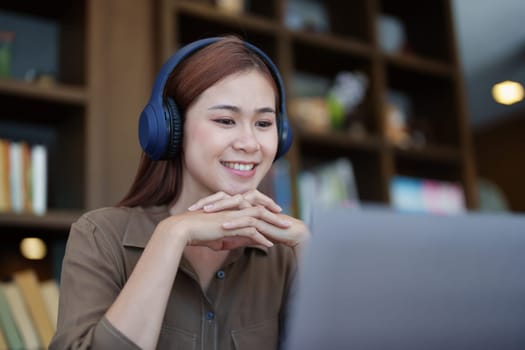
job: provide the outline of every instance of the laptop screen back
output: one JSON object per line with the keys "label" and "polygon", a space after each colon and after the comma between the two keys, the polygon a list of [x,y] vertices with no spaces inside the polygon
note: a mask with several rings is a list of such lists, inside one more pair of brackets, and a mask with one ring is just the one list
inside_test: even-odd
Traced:
{"label": "laptop screen back", "polygon": [[340,208],[314,214],[312,229],[312,241],[305,255],[297,286],[297,295],[292,306],[286,349],[367,349],[525,349],[525,216],[472,214],[457,216],[437,216],[393,213],[380,210],[351,211]]}

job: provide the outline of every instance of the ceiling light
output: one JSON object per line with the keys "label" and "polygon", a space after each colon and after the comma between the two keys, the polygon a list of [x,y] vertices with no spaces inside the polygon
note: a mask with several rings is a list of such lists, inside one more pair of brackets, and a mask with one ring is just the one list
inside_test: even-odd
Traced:
{"label": "ceiling light", "polygon": [[512,81],[507,80],[494,85],[492,89],[492,94],[495,101],[501,104],[510,105],[521,101],[524,97],[524,88],[520,83]]}

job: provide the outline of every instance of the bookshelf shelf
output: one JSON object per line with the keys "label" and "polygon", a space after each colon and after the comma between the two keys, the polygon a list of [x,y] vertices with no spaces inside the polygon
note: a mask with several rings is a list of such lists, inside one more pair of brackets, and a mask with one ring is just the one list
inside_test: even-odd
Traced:
{"label": "bookshelf shelf", "polygon": [[87,101],[87,93],[83,87],[64,84],[56,84],[49,86],[43,86],[36,83],[32,83],[13,79],[4,79],[0,79],[0,94],[7,95],[11,95],[23,98],[32,99],[37,99],[51,101],[58,103],[78,105],[84,105]]}
{"label": "bookshelf shelf", "polygon": [[348,53],[367,57],[373,52],[373,48],[371,46],[356,39],[326,34],[309,33],[302,31],[292,31],[288,30],[291,36],[291,38],[299,42],[303,42],[309,45],[318,47],[323,50],[329,49],[327,50],[339,51],[348,54]]}
{"label": "bookshelf shelf", "polygon": [[66,232],[68,231],[72,223],[78,219],[81,216],[82,212],[78,211],[69,211],[65,210],[61,211],[57,210],[52,210],[42,216],[38,216],[29,214],[0,213],[0,225],[3,227],[8,227],[25,228],[29,229],[34,228],[39,228],[49,230],[58,230]]}
{"label": "bookshelf shelf", "polygon": [[413,55],[387,54],[383,54],[387,63],[398,67],[403,68],[430,75],[441,76],[446,78],[451,77],[453,73],[453,69],[448,65],[436,60],[429,58]]}
{"label": "bookshelf shelf", "polygon": [[200,19],[234,26],[251,30],[273,33],[279,30],[279,22],[263,17],[263,16],[251,13],[245,13],[241,15],[226,12],[228,11],[218,10],[216,7],[205,4],[193,3],[186,1],[181,1],[171,8],[185,15],[195,17]]}
{"label": "bookshelf shelf", "polygon": [[452,163],[459,164],[461,161],[461,153],[456,148],[444,146],[434,145],[427,145],[421,148],[402,148],[395,146],[390,146],[394,148],[395,154],[398,157],[404,157],[404,158],[417,160],[419,159],[437,161],[435,162]]}
{"label": "bookshelf shelf", "polygon": [[333,147],[337,147],[345,149],[357,149],[380,152],[383,146],[383,142],[379,137],[369,136],[357,138],[343,132],[323,131],[304,130],[297,127],[298,133],[297,142],[302,143],[314,144],[321,147],[326,146]]}

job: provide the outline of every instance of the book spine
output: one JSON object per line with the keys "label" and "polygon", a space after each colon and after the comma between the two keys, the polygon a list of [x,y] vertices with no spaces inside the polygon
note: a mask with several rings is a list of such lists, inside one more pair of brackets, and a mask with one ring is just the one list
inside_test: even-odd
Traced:
{"label": "book spine", "polygon": [[39,215],[45,214],[47,207],[47,149],[41,145],[33,145],[31,152],[31,165],[32,173],[31,177],[32,199],[32,210],[34,214]]}
{"label": "book spine", "polygon": [[13,312],[13,317],[25,346],[25,350],[37,350],[41,348],[36,330],[23,299],[23,297],[18,288],[13,282],[8,282],[3,284],[5,292],[5,295],[10,305]]}
{"label": "book spine", "polygon": [[9,178],[10,174],[9,163],[9,152],[10,142],[4,139],[0,139],[0,212],[7,212],[11,210],[10,187],[10,180]]}
{"label": "book spine", "polygon": [[46,349],[49,344],[54,334],[54,328],[51,322],[51,319],[47,311],[47,308],[43,299],[38,280],[35,272],[31,270],[24,270],[15,273],[13,277],[14,277],[15,282],[21,291],[35,326],[41,342]]}
{"label": "book spine", "polygon": [[4,289],[2,285],[0,285],[0,326],[5,336],[7,344],[9,349],[18,350],[24,349],[24,344],[14,319],[12,311],[8,301],[5,295]]}
{"label": "book spine", "polygon": [[22,148],[21,142],[11,142],[9,149],[9,165],[10,172],[9,176],[10,182],[10,187],[11,207],[14,213],[19,213],[23,212],[24,208],[24,200],[23,171]]}

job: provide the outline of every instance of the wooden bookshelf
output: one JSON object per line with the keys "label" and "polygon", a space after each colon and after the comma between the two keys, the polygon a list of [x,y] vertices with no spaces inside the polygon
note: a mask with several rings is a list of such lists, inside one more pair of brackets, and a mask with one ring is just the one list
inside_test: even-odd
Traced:
{"label": "wooden bookshelf", "polygon": [[[289,102],[293,97],[290,83],[297,72],[315,74],[331,80],[341,70],[363,71],[370,81],[367,93],[359,109],[367,133],[359,137],[342,131],[310,131],[292,120],[295,142],[288,156],[294,181],[300,171],[340,157],[348,157],[354,168],[360,199],[369,202],[390,203],[389,184],[394,175],[407,175],[436,178],[462,183],[469,208],[476,206],[474,165],[463,88],[458,61],[450,2],[442,0],[423,5],[415,0],[358,0],[350,2],[331,0],[323,1],[330,19],[331,30],[323,33],[288,29],[285,23],[286,0],[251,0],[242,14],[233,14],[218,10],[213,1],[167,0],[135,0],[132,7],[126,0],[40,1],[3,1],[0,10],[51,21],[59,27],[59,70],[55,84],[44,85],[13,79],[0,79],[0,122],[18,123],[48,130],[53,136],[50,152],[48,215],[42,216],[0,214],[0,230],[9,242],[8,256],[16,256],[16,243],[24,236],[35,235],[51,242],[65,239],[71,222],[86,210],[114,204],[121,198],[131,183],[138,164],[140,152],[137,135],[138,116],[149,97],[156,71],[168,56],[182,45],[205,36],[235,33],[252,42],[269,54],[279,67],[287,86]],[[389,89],[401,90],[413,100],[415,120],[426,126],[431,133],[423,148],[400,148],[387,139],[383,112],[385,97]],[[391,54],[380,49],[376,24],[379,13],[393,14],[403,21],[411,46],[409,52]],[[50,261],[44,261],[38,271],[51,271]],[[0,264],[0,274],[9,269]]]}

